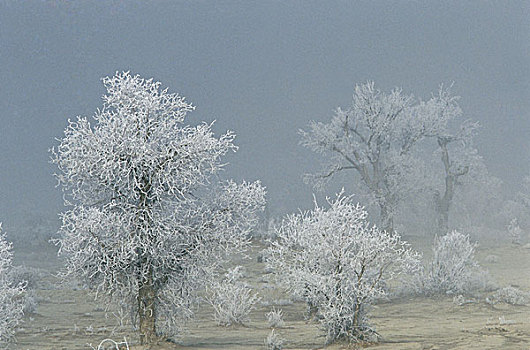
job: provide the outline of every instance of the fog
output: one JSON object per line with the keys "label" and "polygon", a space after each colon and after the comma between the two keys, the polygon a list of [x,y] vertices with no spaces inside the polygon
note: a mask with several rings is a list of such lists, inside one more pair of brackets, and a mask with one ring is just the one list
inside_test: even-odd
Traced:
{"label": "fog", "polygon": [[234,130],[240,151],[228,161],[227,176],[248,180],[261,179],[268,191],[270,205],[280,215],[311,202],[311,188],[301,181],[302,174],[317,169],[319,159],[299,145],[298,129],[306,127],[310,120],[328,120],[337,106],[349,106],[354,85],[371,79],[384,91],[399,86],[406,92],[427,99],[440,83],[455,83],[453,92],[462,97],[461,103],[465,116],[481,123],[477,146],[492,174],[502,179],[508,188],[518,188],[524,175],[529,172],[528,135],[530,128],[529,6],[527,2],[409,2],[384,1],[352,3],[348,2],[150,2],[125,1],[97,2],[30,1],[26,2],[2,1],[0,5],[1,79],[1,136],[0,211],[6,224],[35,210],[50,215],[62,210],[62,200],[52,175],[55,170],[48,162],[48,149],[57,144],[53,138],[61,137],[68,119],[81,115],[91,116],[100,105],[104,91],[100,78],[125,70],[161,81],[166,86],[184,96],[197,107],[189,122],[216,121],[216,131]]}
{"label": "fog", "polygon": [[[91,116],[102,104],[101,97],[105,92],[100,78],[126,71],[159,81],[172,92],[178,92],[196,107],[187,120],[192,124],[215,121],[214,130],[218,136],[227,130],[235,131],[238,152],[226,158],[228,165],[221,177],[252,181],[260,180],[267,189],[267,210],[271,215],[278,216],[312,207],[314,189],[302,181],[303,174],[316,172],[325,159],[300,145],[299,129],[307,129],[310,121],[329,121],[336,108],[350,106],[355,85],[371,80],[384,92],[396,87],[426,101],[440,84],[453,85],[452,92],[459,96],[464,118],[480,122],[475,145],[489,172],[502,181],[502,190],[509,198],[521,191],[524,177],[530,173],[530,3],[525,1],[157,1],[18,1],[0,0],[0,219],[6,231],[16,232],[30,220],[56,220],[57,214],[64,210],[62,194],[53,176],[57,168],[50,163],[49,148],[57,146],[69,119],[79,116]],[[333,195],[343,184],[338,180],[318,195]]]}

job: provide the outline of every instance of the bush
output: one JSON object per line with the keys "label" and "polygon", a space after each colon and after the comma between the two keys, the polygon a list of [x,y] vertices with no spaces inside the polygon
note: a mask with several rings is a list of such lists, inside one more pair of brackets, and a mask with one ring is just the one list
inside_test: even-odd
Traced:
{"label": "bush", "polygon": [[12,286],[19,285],[25,285],[25,292],[17,297],[17,301],[21,300],[23,304],[23,314],[35,313],[37,309],[37,300],[34,289],[38,287],[41,283],[41,280],[44,275],[42,272],[35,268],[24,266],[13,266],[8,273],[8,278]]}
{"label": "bush", "polygon": [[265,345],[267,349],[268,350],[282,350],[284,341],[277,333],[276,334],[274,328],[269,335],[267,337],[265,341]]}
{"label": "bush", "polygon": [[530,294],[522,291],[514,287],[509,286],[498,290],[489,298],[486,300],[491,304],[495,304],[499,302],[502,302],[513,305],[526,305],[530,297]]}
{"label": "bush", "polygon": [[367,212],[358,204],[353,204],[351,198],[339,194],[334,202],[328,200],[329,210],[317,206],[313,211],[287,216],[277,234],[278,238],[268,250],[267,263],[280,283],[287,287],[294,297],[303,299],[311,308],[326,334],[328,343],[343,340],[353,342],[376,340],[377,335],[368,324],[366,309],[375,299],[384,296],[387,290],[387,281],[403,273],[418,263],[417,256],[397,234],[390,234],[370,225],[366,220]]}
{"label": "bush", "polygon": [[442,237],[435,237],[433,247],[433,258],[427,268],[420,271],[416,283],[416,292],[420,294],[434,295],[435,294],[461,294],[479,288],[484,288],[488,283],[483,280],[487,277],[474,258],[476,244],[470,242],[469,236],[461,233],[455,230]]}
{"label": "bush", "polygon": [[283,314],[281,309],[278,310],[274,308],[272,308],[272,310],[266,314],[267,320],[270,328],[280,328],[284,326],[283,315]]}
{"label": "bush", "polygon": [[236,268],[229,270],[224,279],[220,282],[215,282],[211,288],[211,295],[208,300],[214,309],[214,314],[216,322],[220,325],[227,326],[238,324],[243,324],[248,321],[250,312],[254,309],[255,305],[260,299],[256,294],[252,294],[252,289],[240,280],[242,276],[241,271],[241,265]]}

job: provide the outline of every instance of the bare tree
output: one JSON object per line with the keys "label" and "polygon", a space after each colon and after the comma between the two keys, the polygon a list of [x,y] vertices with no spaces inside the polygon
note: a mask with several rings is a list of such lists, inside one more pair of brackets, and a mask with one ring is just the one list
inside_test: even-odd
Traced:
{"label": "bare tree", "polygon": [[388,94],[376,89],[373,82],[356,86],[351,107],[346,110],[338,108],[329,123],[311,122],[309,132],[301,130],[302,139],[301,144],[318,153],[325,155],[329,163],[321,173],[305,178],[320,186],[336,174],[347,171],[353,171],[358,174],[361,182],[374,197],[379,207],[382,228],[389,232],[393,232],[393,223],[396,207],[404,194],[416,187],[411,175],[418,166],[417,161],[413,156],[413,151],[419,142],[428,137],[436,136],[445,124],[428,104],[432,101],[417,102],[410,96],[404,95],[400,89],[395,89]]}
{"label": "bare tree", "polygon": [[294,296],[304,299],[318,314],[322,326],[326,332],[328,343],[340,340],[355,341],[364,341],[373,339],[374,334],[368,324],[366,309],[376,298],[384,296],[387,290],[387,282],[406,271],[410,272],[418,267],[418,257],[397,234],[392,235],[370,225],[366,220],[367,212],[358,204],[354,204],[351,198],[341,194],[333,201],[328,200],[329,208],[321,208],[315,202],[315,210],[287,217],[278,231],[278,238],[269,249],[267,262],[281,284],[285,285]]}
{"label": "bare tree", "polygon": [[257,222],[256,211],[263,209],[265,192],[259,182],[238,184],[231,181],[213,183],[214,177],[224,167],[220,158],[229,151],[235,151],[234,134],[230,132],[215,138],[208,123],[192,127],[184,124],[186,114],[194,109],[184,98],[160,88],[160,83],[134,76],[126,72],[102,79],[108,93],[103,96],[103,108],[95,113],[93,126],[85,116],[69,122],[59,146],[52,150],[52,160],[59,168],[57,178],[65,193],[65,204],[72,208],[62,214],[62,225],[57,243],[60,247],[59,254],[66,256],[66,276],[79,277],[109,305],[116,301],[129,306],[133,323],[137,325],[142,343],[154,343],[159,333],[176,334],[184,319],[191,316],[197,292],[211,277],[228,252],[243,249],[248,242],[247,236]]}

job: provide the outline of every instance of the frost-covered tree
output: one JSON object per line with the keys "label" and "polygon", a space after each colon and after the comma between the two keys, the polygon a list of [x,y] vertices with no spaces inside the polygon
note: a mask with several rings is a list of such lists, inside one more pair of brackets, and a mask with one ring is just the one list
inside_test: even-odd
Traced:
{"label": "frost-covered tree", "polygon": [[[463,113],[458,103],[459,97],[451,94],[450,89],[445,89],[441,86],[437,95],[432,97],[425,105],[432,115],[438,115],[441,123],[438,133],[432,136],[436,138],[438,147],[437,152],[437,158],[441,159],[442,169],[434,172],[434,201],[437,218],[437,225],[439,233],[444,234],[448,232],[449,226],[449,215],[457,187],[462,184],[464,176],[468,181],[479,180],[480,176],[484,176],[485,168],[481,158],[473,145],[473,139],[479,123],[468,120],[460,121]],[[451,127],[455,123],[461,123],[456,127]],[[437,182],[443,182],[441,187]]]}
{"label": "frost-covered tree", "polygon": [[314,210],[287,216],[277,233],[278,238],[268,250],[268,266],[275,274],[281,284],[285,285],[295,297],[301,298],[316,310],[322,326],[326,332],[328,343],[340,340],[359,341],[370,339],[374,335],[367,322],[366,307],[376,299],[385,295],[387,291],[387,282],[406,271],[410,271],[418,265],[417,256],[397,234],[393,235],[368,224],[366,219],[367,213],[360,205],[352,203],[352,198],[339,194],[335,200],[328,200],[329,208],[320,207],[315,203]]}
{"label": "frost-covered tree", "polygon": [[58,166],[57,178],[65,193],[65,204],[71,208],[63,213],[59,240],[59,254],[66,257],[66,277],[77,276],[110,306],[113,301],[130,306],[133,324],[138,327],[142,344],[155,341],[159,332],[175,336],[183,319],[191,316],[193,303],[197,300],[197,292],[211,277],[228,252],[245,248],[250,231],[257,222],[256,212],[264,206],[265,192],[259,182],[238,184],[218,181],[216,176],[223,167],[221,159],[227,152],[236,150],[233,132],[228,132],[216,139],[208,123],[192,126],[185,125],[185,116],[195,108],[177,94],[172,94],[151,79],[145,80],[126,72],[102,79],[107,92],[103,97],[103,108],[95,113],[91,122],[86,116],[70,121],[57,148],[52,150],[52,162]]}
{"label": "frost-covered tree", "polygon": [[23,281],[14,284],[10,274],[12,267],[12,244],[7,242],[5,233],[2,233],[2,228],[0,222],[0,346],[13,339],[15,328],[21,321],[23,315],[25,284]]}
{"label": "frost-covered tree", "polygon": [[432,102],[415,101],[414,97],[403,94],[401,89],[395,89],[388,94],[376,89],[373,82],[355,86],[352,105],[346,110],[338,108],[329,123],[311,122],[309,131],[300,131],[302,138],[301,145],[325,156],[329,163],[322,172],[306,178],[317,185],[321,185],[340,172],[352,171],[358,174],[360,181],[376,201],[379,207],[382,228],[389,232],[393,231],[394,214],[397,206],[404,194],[418,186],[413,175],[419,166],[412,154],[419,142],[426,138],[438,135],[446,122],[439,119],[446,116],[433,113],[433,109],[429,106]]}

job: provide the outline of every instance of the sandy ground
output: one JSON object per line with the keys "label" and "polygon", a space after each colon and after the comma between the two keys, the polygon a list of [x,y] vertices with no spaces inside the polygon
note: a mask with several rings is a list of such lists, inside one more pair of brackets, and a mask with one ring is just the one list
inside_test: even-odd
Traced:
{"label": "sandy ground", "polygon": [[[485,302],[486,293],[476,302],[459,306],[453,302],[453,296],[437,298],[407,298],[375,305],[370,313],[372,323],[384,339],[378,344],[370,345],[368,349],[438,349],[530,349],[530,306],[514,306],[506,304],[491,305]],[[121,341],[126,337],[133,350],[145,349],[138,345],[138,337],[128,328],[116,328],[116,320],[113,316],[107,317],[101,307],[83,290],[71,286],[55,287],[53,274],[61,264],[51,251],[41,250],[37,253],[19,253],[15,263],[22,261],[27,265],[42,269],[46,274],[36,292],[39,304],[36,313],[26,316],[23,324],[17,333],[17,344],[10,345],[10,349],[90,349],[90,343],[95,348],[105,337]],[[253,259],[244,262],[248,280],[262,296],[262,301],[252,313],[249,325],[229,328],[217,326],[213,320],[211,308],[204,307],[199,310],[194,321],[188,325],[188,333],[183,336],[180,344],[164,343],[150,349],[187,349],[191,350],[222,349],[265,349],[264,341],[270,331],[264,314],[272,309],[270,303],[278,303],[284,314],[285,327],[275,331],[286,340],[284,349],[344,349],[345,345],[324,346],[324,337],[316,324],[308,322],[304,319],[305,306],[300,303],[288,303],[288,296],[271,287],[272,277],[264,272],[264,265]],[[477,259],[481,265],[489,270],[491,277],[502,287],[511,285],[530,293],[530,250],[520,246],[491,243],[477,249]],[[412,240],[413,245],[429,254],[427,240]],[[487,263],[485,259],[489,255],[498,256],[498,262]],[[255,256],[261,247],[256,247],[252,252]]]}

